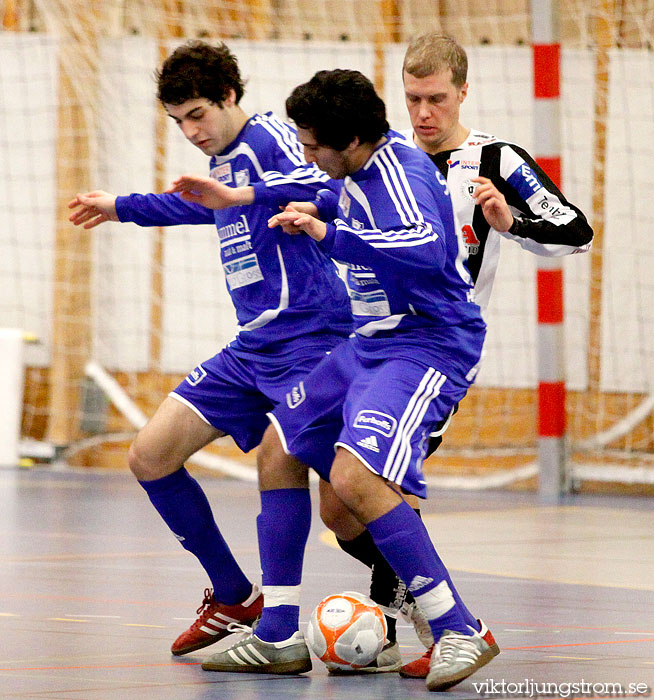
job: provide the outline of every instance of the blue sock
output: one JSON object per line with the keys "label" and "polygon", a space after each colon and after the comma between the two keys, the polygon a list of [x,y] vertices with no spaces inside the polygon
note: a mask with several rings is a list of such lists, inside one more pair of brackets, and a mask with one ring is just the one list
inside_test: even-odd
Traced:
{"label": "blue sock", "polygon": [[[456,589],[447,569],[445,569],[446,573],[445,580],[446,580],[451,591],[458,609],[465,621],[467,626],[472,628],[477,631],[480,631],[481,627],[477,619],[467,608]],[[435,550],[429,534],[423,524],[423,533],[425,544],[428,547]]]}
{"label": "blue sock", "polygon": [[453,587],[446,568],[438,556],[419,517],[407,503],[403,501],[384,515],[368,524],[367,528],[379,549],[400,578],[404,581],[428,617],[435,639],[438,640],[445,629],[471,634],[465,614],[454,597]]}
{"label": "blue sock", "polygon": [[265,641],[275,642],[287,639],[299,629],[299,588],[302,576],[303,557],[311,523],[311,504],[309,490],[304,488],[288,488],[260,492],[262,511],[257,519],[257,525],[262,573],[262,582],[264,594],[264,607],[260,621],[256,629],[256,636]]}
{"label": "blue sock", "polygon": [[202,489],[195,479],[183,467],[177,471],[160,479],[139,482],[147,493],[153,505],[183,547],[197,557],[207,573],[214,588],[214,596],[217,601],[230,605],[242,602],[251,594],[252,585],[243,573],[222,536],[215,522],[210,505]]}

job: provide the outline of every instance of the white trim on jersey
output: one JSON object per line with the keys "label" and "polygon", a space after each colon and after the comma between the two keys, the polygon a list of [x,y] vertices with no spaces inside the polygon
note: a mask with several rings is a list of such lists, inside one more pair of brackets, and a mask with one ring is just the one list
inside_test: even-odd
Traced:
{"label": "white trim on jersey", "polygon": [[251,119],[251,124],[262,126],[276,141],[279,147],[284,153],[289,160],[299,166],[305,163],[304,157],[294,136],[294,133],[289,126],[273,115],[263,115],[259,114]]}
{"label": "white trim on jersey", "polygon": [[417,144],[413,141],[414,133],[412,128],[410,129],[397,131],[401,136],[400,138],[396,137],[389,138],[389,144],[399,143],[403,145],[408,146],[412,148],[418,148]]}
{"label": "white trim on jersey", "polygon": [[251,234],[247,234],[236,238],[228,238],[220,241],[220,245],[221,249],[227,247],[238,244],[251,239]]}
{"label": "white trim on jersey", "polygon": [[401,182],[398,191],[404,194],[408,200],[406,204],[407,209],[411,211],[416,220],[420,222],[424,222],[424,217],[422,211],[416,201],[413,191],[395,151],[390,148],[385,148],[380,154],[380,158],[384,157],[392,161],[393,168],[391,172],[396,174]]}
{"label": "white trim on jersey", "polygon": [[363,240],[367,241],[373,248],[389,248],[412,247],[436,241],[438,237],[431,229],[430,225],[426,224],[417,230],[411,230],[403,229],[395,231],[366,230],[356,229],[342,225],[342,220],[338,219],[334,222],[338,229],[353,233]]}
{"label": "white trim on jersey", "polygon": [[389,451],[382,474],[383,477],[400,485],[410,464],[412,453],[411,438],[420,425],[431,402],[440,392],[441,388],[447,377],[435,369],[430,367],[424,375],[418,387],[409,401],[403,414],[398,423],[397,432]]}
{"label": "white trim on jersey", "polygon": [[239,155],[244,155],[251,161],[259,177],[261,178],[264,172],[264,171],[254,151],[248,143],[244,142],[240,142],[236,148],[226,154],[212,157],[215,165],[219,165],[229,161],[235,158]]}
{"label": "white trim on jersey", "polygon": [[238,332],[245,331],[251,331],[262,327],[276,318],[281,312],[289,307],[289,288],[286,270],[282,253],[279,245],[276,245],[278,258],[280,264],[281,280],[280,301],[278,306],[273,309],[267,309],[258,316],[242,326],[238,326]]}
{"label": "white trim on jersey", "polygon": [[372,226],[376,228],[376,224],[370,204],[367,198],[357,183],[347,176],[344,181],[344,188],[357,202],[364,210]]}
{"label": "white trim on jersey", "polygon": [[408,199],[403,190],[397,177],[397,170],[392,164],[385,162],[389,159],[384,158],[384,154],[380,153],[377,164],[379,170],[387,191],[404,226],[409,226],[415,222],[420,220],[416,215],[415,211],[411,211]]}
{"label": "white trim on jersey", "polygon": [[[396,155],[390,147],[390,143],[405,141],[395,138],[376,152],[364,167],[365,170],[375,165],[380,174],[387,193],[406,229],[389,230],[383,231],[379,229],[357,229],[347,226],[340,218],[334,222],[338,228],[355,234],[376,248],[391,248],[410,247],[436,241],[438,236],[429,222],[425,222],[422,212],[418,206],[404,170]],[[349,177],[345,177],[344,188],[356,200],[366,213],[372,226],[376,226],[369,201],[359,186]]]}
{"label": "white trim on jersey", "polygon": [[397,212],[405,226],[424,222],[424,218],[416,202],[411,188],[408,182],[403,168],[399,162],[395,153],[387,147],[379,150],[373,159],[380,172],[389,196],[393,202]]}
{"label": "white trim on jersey", "polygon": [[326,182],[330,179],[328,175],[314,166],[306,166],[295,169],[289,173],[283,173],[276,171],[267,171],[261,175],[261,179],[268,186],[274,185],[297,184],[309,184],[317,182]]}
{"label": "white trim on jersey", "polygon": [[397,327],[407,314],[395,314],[379,320],[372,321],[356,329],[355,333],[368,337],[370,337],[380,330],[391,330]]}

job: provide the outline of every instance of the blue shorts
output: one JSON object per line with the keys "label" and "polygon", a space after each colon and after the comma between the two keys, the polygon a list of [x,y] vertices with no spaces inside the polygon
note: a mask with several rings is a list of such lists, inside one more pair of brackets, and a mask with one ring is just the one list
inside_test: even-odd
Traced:
{"label": "blue shorts", "polygon": [[228,347],[210,359],[200,364],[171,392],[170,396],[184,403],[205,421],[217,429],[232,437],[241,450],[248,452],[259,444],[269,423],[267,415],[284,398],[289,389],[300,382],[335,345],[345,341],[339,336],[324,336],[319,345],[313,344],[303,347],[299,344],[277,357],[267,354],[258,359],[254,353],[240,353]]}
{"label": "blue shorts", "polygon": [[443,359],[436,358],[435,367],[414,360],[407,354],[383,360],[366,360],[356,354],[352,341],[340,345],[307,376],[287,394],[270,415],[287,453],[295,456],[318,472],[322,478],[328,480],[335,448],[340,446],[354,454],[367,468],[415,495],[426,498],[426,484],[421,471],[430,432],[446,419],[452,409],[464,396],[470,384],[461,371]]}

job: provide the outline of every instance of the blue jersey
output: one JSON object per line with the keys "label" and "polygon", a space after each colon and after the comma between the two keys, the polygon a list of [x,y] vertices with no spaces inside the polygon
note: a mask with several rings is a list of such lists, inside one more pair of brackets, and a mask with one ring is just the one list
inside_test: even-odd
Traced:
{"label": "blue jersey", "polygon": [[237,137],[222,153],[212,157],[210,163],[210,176],[229,186],[252,185],[269,192],[264,196],[257,196],[253,204],[215,211],[186,201],[176,194],[134,194],[116,199],[116,210],[120,221],[131,221],[143,226],[161,226],[216,223],[222,264],[239,325],[238,335],[230,345],[235,350],[250,352],[280,350],[295,339],[303,343],[307,336],[334,335],[347,336],[352,327],[346,290],[333,263],[317,244],[306,236],[288,236],[279,228],[269,229],[266,222],[288,201],[277,187],[268,188],[267,183],[280,184],[290,173],[303,199],[312,199],[328,179],[328,175],[305,163],[294,129],[270,113],[253,115]]}
{"label": "blue jersey", "polygon": [[[344,180],[339,196],[326,189],[319,193],[319,209],[324,219],[332,221],[327,226],[327,235],[319,244],[324,252],[347,266],[347,279],[355,325],[358,353],[371,358],[382,358],[402,345],[411,346],[411,356],[429,363],[434,349],[460,355],[462,367],[479,356],[485,328],[478,305],[474,301],[473,281],[465,264],[466,252],[462,249],[454,227],[452,207],[445,180],[426,155],[396,132],[391,131],[363,167]],[[296,199],[297,193],[290,187],[286,194]]]}

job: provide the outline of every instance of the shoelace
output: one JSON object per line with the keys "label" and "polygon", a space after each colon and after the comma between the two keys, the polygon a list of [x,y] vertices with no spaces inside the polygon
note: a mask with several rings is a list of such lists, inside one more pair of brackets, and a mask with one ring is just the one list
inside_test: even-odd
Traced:
{"label": "shoelace", "polygon": [[232,622],[227,625],[227,632],[244,632],[249,634],[253,634],[253,627],[240,623],[236,622]]}
{"label": "shoelace", "polygon": [[227,625],[227,632],[238,632],[245,633],[246,636],[242,637],[236,641],[225,650],[226,651],[233,649],[249,639],[254,636],[253,629],[246,625],[236,622],[232,622]]}
{"label": "shoelace", "polygon": [[210,606],[213,601],[213,589],[209,588],[205,588],[204,593],[204,598],[202,603],[196,611],[196,615],[201,615],[205,610],[209,606]]}

